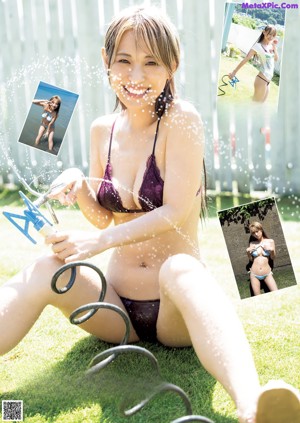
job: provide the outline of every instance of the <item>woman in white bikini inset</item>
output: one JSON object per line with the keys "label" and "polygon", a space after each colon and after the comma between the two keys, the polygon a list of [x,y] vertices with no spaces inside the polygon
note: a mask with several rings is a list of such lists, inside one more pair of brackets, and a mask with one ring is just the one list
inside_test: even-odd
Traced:
{"label": "woman in white bikini inset", "polygon": [[44,107],[43,108],[42,118],[38,134],[35,141],[35,146],[37,146],[44,135],[48,138],[48,147],[49,151],[52,151],[54,142],[54,136],[55,122],[58,116],[59,111],[61,104],[61,98],[56,95],[47,100],[33,100],[33,104]]}

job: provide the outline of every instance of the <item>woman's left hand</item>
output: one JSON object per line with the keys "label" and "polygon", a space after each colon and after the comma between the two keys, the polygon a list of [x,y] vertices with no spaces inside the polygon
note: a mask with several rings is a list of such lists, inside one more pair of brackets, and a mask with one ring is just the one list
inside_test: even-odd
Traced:
{"label": "woman's left hand", "polygon": [[261,245],[263,249],[271,252],[274,251],[274,242],[271,240],[267,240],[269,241],[264,241]]}
{"label": "woman's left hand", "polygon": [[59,232],[47,236],[45,240],[46,244],[52,244],[52,250],[56,255],[60,259],[67,263],[92,257],[100,252],[105,250],[105,248],[99,249],[100,245],[99,233],[87,232]]}
{"label": "woman's left hand", "polygon": [[76,203],[77,199],[77,194],[81,191],[84,178],[82,171],[76,168],[71,168],[64,171],[52,182],[51,187],[51,191],[48,195],[49,198],[57,200],[63,205],[70,206]]}

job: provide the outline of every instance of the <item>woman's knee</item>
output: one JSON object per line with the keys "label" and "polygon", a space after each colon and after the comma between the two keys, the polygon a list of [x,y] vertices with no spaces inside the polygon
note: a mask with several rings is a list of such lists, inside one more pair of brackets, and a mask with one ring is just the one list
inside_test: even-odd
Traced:
{"label": "woman's knee", "polygon": [[261,285],[259,280],[255,277],[251,277],[250,281],[251,283],[252,288],[254,295],[260,295],[261,291]]}
{"label": "woman's knee", "polygon": [[[36,281],[41,287],[45,286],[50,288],[52,279],[55,273],[65,264],[54,255],[49,254],[38,259],[31,265],[30,274],[32,281]],[[64,272],[59,278],[59,284],[66,285],[69,279],[69,272]]]}
{"label": "woman's knee", "polygon": [[272,275],[268,276],[265,280],[266,284],[270,290],[271,291],[279,290],[278,289],[278,288],[275,280],[273,276]]}
{"label": "woman's knee", "polygon": [[187,254],[178,254],[168,258],[161,267],[159,276],[160,287],[166,294],[170,288],[173,292],[175,288],[180,289],[180,286],[185,287],[189,283],[198,282],[202,280],[201,274],[205,272],[205,268],[203,264],[198,260],[192,256]]}

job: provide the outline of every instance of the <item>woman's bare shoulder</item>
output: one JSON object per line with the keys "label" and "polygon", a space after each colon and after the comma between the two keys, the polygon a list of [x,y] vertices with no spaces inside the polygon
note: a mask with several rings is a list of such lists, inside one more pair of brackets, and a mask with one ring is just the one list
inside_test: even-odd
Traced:
{"label": "woman's bare shoulder", "polygon": [[172,103],[172,104],[167,113],[171,118],[179,115],[187,119],[192,119],[192,120],[196,118],[200,119],[200,115],[193,104],[187,101],[181,100],[177,100]]}
{"label": "woman's bare shoulder", "polygon": [[265,240],[269,243],[275,243],[274,240],[275,239],[268,238]]}
{"label": "woman's bare shoulder", "polygon": [[111,115],[107,115],[101,116],[97,118],[92,122],[90,130],[91,137],[91,141],[92,143],[97,141],[98,142],[104,139],[107,139],[107,136],[110,132],[113,124],[117,116],[116,114],[109,114]]}
{"label": "woman's bare shoulder", "polygon": [[203,125],[200,113],[196,109],[192,104],[186,101],[180,100],[176,100],[171,106],[166,114],[166,118],[165,123],[173,137],[177,132],[178,136],[185,134],[187,138],[192,138],[202,136],[203,132]]}
{"label": "woman's bare shoulder", "polygon": [[100,131],[110,129],[117,116],[116,114],[110,114],[108,115],[100,116],[93,121],[91,125],[91,131]]}

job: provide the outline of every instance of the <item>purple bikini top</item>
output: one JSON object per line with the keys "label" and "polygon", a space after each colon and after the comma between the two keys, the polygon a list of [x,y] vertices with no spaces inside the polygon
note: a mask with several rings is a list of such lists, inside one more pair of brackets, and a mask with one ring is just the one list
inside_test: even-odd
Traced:
{"label": "purple bikini top", "polygon": [[116,121],[113,123],[110,136],[110,141],[108,154],[108,158],[104,175],[103,180],[100,184],[97,195],[97,198],[101,206],[108,210],[114,212],[125,213],[148,212],[163,205],[163,194],[164,182],[160,175],[160,171],[156,164],[155,151],[156,141],[157,141],[160,119],[158,119],[154,140],[152,153],[147,160],[146,169],[143,176],[143,180],[138,194],[138,198],[141,209],[128,209],[123,206],[119,193],[112,183],[112,177],[113,171],[111,163],[111,149],[114,127]]}

